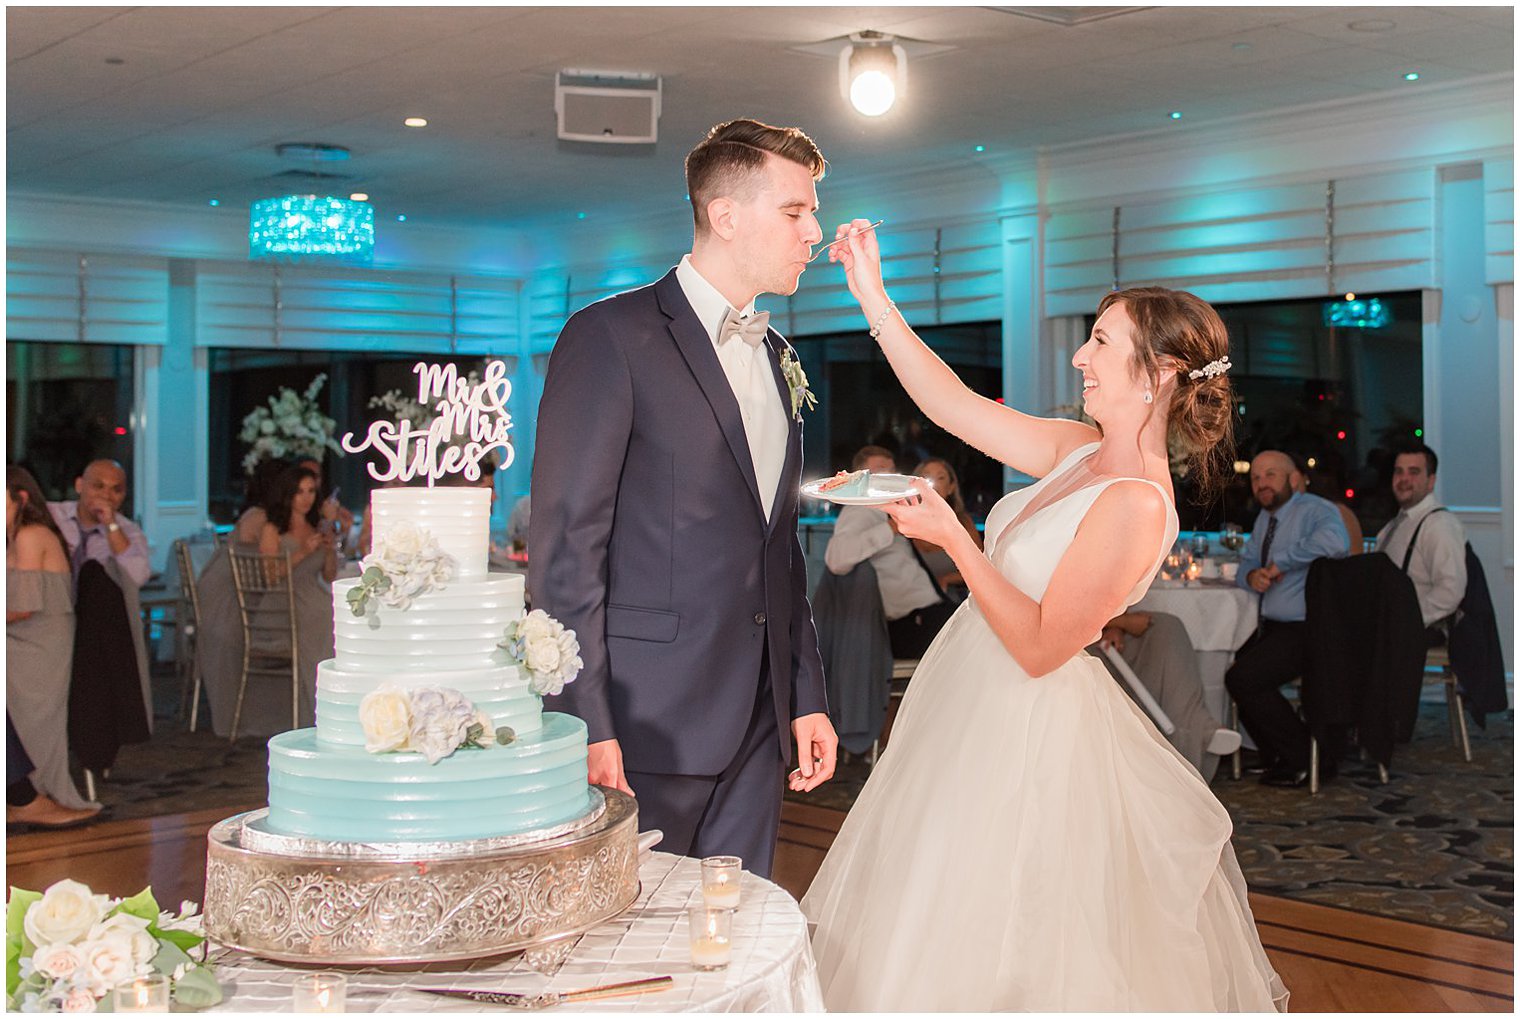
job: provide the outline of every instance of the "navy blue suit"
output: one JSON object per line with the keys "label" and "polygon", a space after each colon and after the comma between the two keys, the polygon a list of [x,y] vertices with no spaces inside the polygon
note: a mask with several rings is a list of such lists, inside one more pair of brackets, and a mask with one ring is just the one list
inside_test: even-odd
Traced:
{"label": "navy blue suit", "polygon": [[768,523],[765,518],[739,408],[709,337],[672,272],[653,285],[602,300],[576,313],[564,326],[550,358],[537,425],[529,540],[531,601],[577,632],[585,666],[578,679],[545,706],[584,718],[591,742],[618,738],[644,828],[662,828],[668,850],[699,856],[733,852],[757,873],[769,873],[794,718],[828,710],[797,525],[802,446],[778,360],[786,342],[772,329],[767,339],[778,392],[790,420],[785,461]]}

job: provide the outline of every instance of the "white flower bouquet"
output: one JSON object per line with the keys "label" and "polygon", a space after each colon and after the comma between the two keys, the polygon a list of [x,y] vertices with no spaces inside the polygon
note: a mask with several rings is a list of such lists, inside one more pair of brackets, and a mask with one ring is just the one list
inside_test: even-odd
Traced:
{"label": "white flower bouquet", "polygon": [[579,655],[580,648],[575,631],[566,628],[543,610],[535,609],[509,625],[499,646],[505,648],[513,661],[528,671],[530,687],[541,696],[559,695],[566,683],[574,681],[584,665]]}
{"label": "white flower bouquet", "polygon": [[366,739],[365,748],[369,753],[414,752],[423,754],[432,765],[459,750],[484,748],[494,743],[506,746],[515,740],[515,732],[509,727],[493,728],[493,721],[489,714],[479,710],[459,692],[450,688],[424,687],[407,691],[390,684],[383,684],[362,698],[359,710],[359,719]]}
{"label": "white flower bouquet", "polygon": [[262,406],[256,408],[243,419],[239,440],[252,446],[242,462],[245,472],[251,473],[261,459],[295,457],[320,459],[328,449],[342,457],[343,451],[336,439],[336,422],[322,412],[316,397],[326,380],[326,374],[317,375],[302,394],[284,386]]}
{"label": "white flower bouquet", "polygon": [[94,893],[83,883],[63,879],[41,893],[12,887],[7,912],[7,1009],[15,1012],[93,1012],[101,1009],[103,1000],[116,986],[156,972],[170,977],[172,1001],[185,1008],[206,1008],[222,1001],[222,990],[205,961],[206,949],[197,905],[184,901],[178,914],[161,911],[149,888],[125,900]]}
{"label": "white flower bouquet", "polygon": [[348,591],[346,599],[355,616],[365,616],[371,597],[390,607],[406,611],[418,595],[442,589],[455,575],[456,564],[452,556],[443,550],[431,532],[408,521],[402,521],[386,529],[372,553],[362,560],[360,582]]}

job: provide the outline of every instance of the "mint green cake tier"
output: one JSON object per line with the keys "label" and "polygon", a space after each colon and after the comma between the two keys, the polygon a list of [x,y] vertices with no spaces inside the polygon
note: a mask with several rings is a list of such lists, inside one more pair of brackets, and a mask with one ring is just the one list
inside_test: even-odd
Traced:
{"label": "mint green cake tier", "polygon": [[380,673],[355,671],[342,668],[332,659],[318,664],[317,681],[316,726],[321,745],[363,747],[366,740],[358,712],[365,696],[385,683],[407,691],[422,687],[445,687],[458,691],[478,709],[491,715],[495,728],[510,726],[518,736],[526,736],[541,729],[541,698],[532,691],[519,665],[507,664],[469,670]]}
{"label": "mint green cake tier", "polygon": [[587,730],[580,718],[546,711],[541,729],[504,747],[459,751],[431,766],[420,753],[370,754],[361,747],[337,747],[317,742],[315,728],[280,733],[269,741],[269,828],[286,834],[341,841],[429,841],[482,838],[523,833],[565,823],[584,815],[590,807],[587,780]]}

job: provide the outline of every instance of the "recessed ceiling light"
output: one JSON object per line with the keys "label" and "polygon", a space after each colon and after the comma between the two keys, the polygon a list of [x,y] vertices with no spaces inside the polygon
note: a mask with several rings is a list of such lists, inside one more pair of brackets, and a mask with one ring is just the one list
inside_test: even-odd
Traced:
{"label": "recessed ceiling light", "polygon": [[1412,82],[1419,80],[1421,76],[1418,72],[1411,71],[1403,74],[1403,78],[1405,81]]}
{"label": "recessed ceiling light", "polygon": [[1356,300],[1356,296],[1355,292],[1346,292],[1344,299],[1347,301],[1352,301]]}
{"label": "recessed ceiling light", "polygon": [[215,207],[220,205],[220,200],[216,198],[211,198],[208,203],[210,206]]}
{"label": "recessed ceiling light", "polygon": [[369,199],[369,194],[362,192],[356,192],[349,196],[350,200],[360,202],[367,202]]}
{"label": "recessed ceiling light", "polygon": [[1173,111],[1169,113],[1169,118],[1173,120],[1180,120],[1183,115],[1180,111]]}
{"label": "recessed ceiling light", "polygon": [[428,126],[428,122],[425,118],[419,117],[409,117],[404,120],[404,126],[415,128],[420,128]]}
{"label": "recessed ceiling light", "polygon": [[398,214],[395,219],[399,222],[403,222],[407,221],[407,216],[404,214]]}
{"label": "recessed ceiling light", "polygon": [[1391,20],[1379,18],[1357,20],[1347,24],[1347,28],[1352,31],[1365,32],[1385,32],[1393,29],[1396,23]]}
{"label": "recessed ceiling light", "polygon": [[973,151],[977,153],[982,153],[986,151],[986,146],[982,144],[978,144],[973,147]]}
{"label": "recessed ceiling light", "polygon": [[587,213],[583,211],[577,213],[576,218],[579,220],[585,220],[587,217]]}

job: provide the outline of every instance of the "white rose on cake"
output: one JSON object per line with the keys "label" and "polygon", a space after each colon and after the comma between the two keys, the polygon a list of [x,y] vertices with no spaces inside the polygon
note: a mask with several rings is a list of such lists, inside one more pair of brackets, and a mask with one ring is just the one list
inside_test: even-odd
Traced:
{"label": "white rose on cake", "polygon": [[408,521],[403,521],[386,529],[377,542],[375,550],[361,562],[361,582],[347,595],[350,608],[358,615],[364,615],[369,598],[376,598],[389,607],[406,611],[418,596],[441,588],[455,576],[455,561],[439,544],[431,532]]}
{"label": "white rose on cake", "polygon": [[583,667],[576,634],[542,610],[535,609],[507,628],[506,640],[501,644],[515,661],[528,671],[530,688],[542,697],[560,694],[567,682],[573,682]]}
{"label": "white rose on cake", "polygon": [[362,698],[359,709],[359,718],[365,737],[365,749],[371,753],[383,753],[404,748],[410,736],[412,721],[409,695],[392,684],[383,684]]}
{"label": "white rose on cake", "polygon": [[54,884],[45,891],[41,899],[29,906],[23,920],[23,929],[26,936],[35,945],[49,945],[57,943],[71,943],[82,937],[103,918],[110,901],[107,896],[94,894],[88,887],[78,882],[65,879]]}

